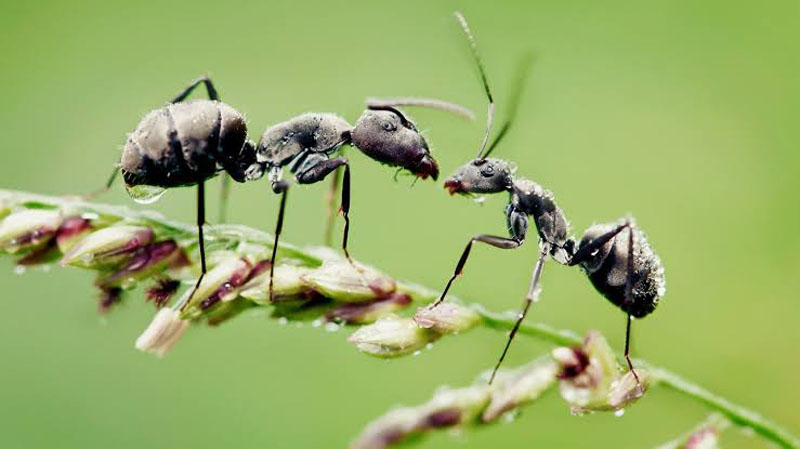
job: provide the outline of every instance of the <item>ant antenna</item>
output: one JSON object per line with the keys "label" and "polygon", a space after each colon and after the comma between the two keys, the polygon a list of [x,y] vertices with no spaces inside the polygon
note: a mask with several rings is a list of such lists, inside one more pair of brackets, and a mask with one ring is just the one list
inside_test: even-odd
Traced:
{"label": "ant antenna", "polygon": [[525,81],[527,78],[534,58],[532,52],[527,52],[520,60],[516,73],[516,77],[513,83],[511,93],[509,106],[504,123],[503,123],[491,144],[490,143],[483,157],[484,158],[488,157],[508,132],[516,117],[519,107],[520,100],[522,95]]}
{"label": "ant antenna", "polygon": [[373,105],[367,104],[369,110],[381,110],[391,112],[398,116],[401,122],[404,127],[412,129],[416,129],[415,125],[405,117],[403,113],[394,107],[390,105],[384,104],[375,104]]}
{"label": "ant antenna", "polygon": [[469,27],[467,20],[461,12],[455,12],[454,15],[466,36],[469,43],[471,53],[478,68],[482,83],[489,102],[487,113],[487,123],[483,141],[476,158],[481,159],[485,159],[484,150],[488,142],[490,132],[492,127],[495,105],[486,74],[482,61],[478,52],[476,41]]}
{"label": "ant antenna", "polygon": [[467,108],[460,105],[436,99],[428,98],[402,97],[396,98],[388,98],[384,99],[376,98],[368,98],[364,101],[369,109],[374,109],[384,107],[404,107],[408,106],[417,107],[424,107],[441,110],[461,117],[471,121],[475,121],[475,116],[473,112]]}

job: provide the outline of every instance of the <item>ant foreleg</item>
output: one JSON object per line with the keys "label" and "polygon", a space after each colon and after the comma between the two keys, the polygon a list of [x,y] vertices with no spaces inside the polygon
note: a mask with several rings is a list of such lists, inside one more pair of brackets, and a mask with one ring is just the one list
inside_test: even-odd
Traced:
{"label": "ant foreleg", "polygon": [[270,302],[273,301],[274,268],[276,264],[276,256],[279,242],[279,238],[282,230],[289,185],[290,184],[286,181],[279,180],[272,183],[272,190],[276,193],[281,194],[281,200],[274,236],[272,255],[270,261],[269,288],[269,294]]}
{"label": "ant foreleg", "polygon": [[454,280],[463,273],[463,269],[470,254],[473,242],[482,242],[501,249],[513,249],[517,248],[523,243],[523,239],[516,239],[490,235],[486,235],[482,234],[471,238],[464,250],[457,264],[455,271],[448,281],[444,290],[439,299],[429,307],[434,308],[443,302]]}
{"label": "ant foreleg", "polygon": [[530,287],[529,292],[524,301],[522,310],[519,314],[516,322],[509,335],[507,342],[501,355],[490,377],[489,384],[493,382],[494,378],[506,355],[514,338],[526,316],[530,308],[531,304],[538,300],[539,290],[538,286],[544,263],[550,251],[550,245],[546,242],[541,242],[539,255],[535,266]]}
{"label": "ant foreleg", "polygon": [[196,79],[188,86],[175,97],[173,99],[170,103],[176,103],[180,102],[184,100],[190,95],[192,91],[202,83],[205,85],[209,99],[213,101],[219,101],[219,96],[211,80],[208,76],[203,76]]}
{"label": "ant foreleg", "polygon": [[303,165],[307,165],[304,169],[296,174],[297,181],[301,184],[309,184],[321,181],[340,166],[345,166],[342,185],[341,209],[345,222],[343,237],[342,247],[346,257],[352,264],[353,262],[347,249],[349,230],[350,188],[350,175],[349,166],[346,159],[339,157],[333,159],[315,160],[309,157]]}
{"label": "ant foreleg", "polygon": [[203,227],[205,223],[205,215],[204,182],[202,181],[197,184],[197,218],[198,236],[201,264],[201,275],[198,279],[192,291],[185,302],[181,305],[180,310],[183,311],[191,302],[193,296],[198,289],[207,271],[204,238]]}
{"label": "ant foreleg", "polygon": [[355,265],[347,249],[350,222],[349,217],[350,204],[351,182],[349,165],[345,162],[344,167],[344,171],[342,187],[342,192],[341,207],[345,221],[345,224],[343,234],[343,250],[347,258],[355,268]]}

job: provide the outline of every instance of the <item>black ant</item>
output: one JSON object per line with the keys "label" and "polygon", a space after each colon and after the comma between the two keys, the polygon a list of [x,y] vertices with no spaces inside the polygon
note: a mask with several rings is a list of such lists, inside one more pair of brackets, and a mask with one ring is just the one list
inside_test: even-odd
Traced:
{"label": "black ant", "polygon": [[[515,118],[523,80],[528,63],[524,64],[517,81],[509,114],[493,141],[487,145],[493,121],[494,102],[484,68],[478,53],[475,40],[463,15],[456,12],[456,18],[467,38],[489,103],[485,135],[476,158],[463,166],[443,184],[451,194],[488,194],[508,192],[511,198],[505,210],[510,238],[481,234],[470,239],[439,299],[429,307],[435,307],[444,300],[455,278],[461,275],[474,242],[481,242],[502,249],[514,249],[523,245],[528,227],[528,217],[532,217],[539,237],[539,252],[528,291],[520,313],[490,379],[491,383],[532,303],[538,300],[540,279],[544,263],[548,255],[564,266],[581,265],[596,289],[628,314],[625,349],[625,357],[633,374],[638,379],[629,355],[631,318],[641,318],[652,312],[664,293],[664,275],[661,263],[640,231],[628,220],[618,225],[594,225],[585,232],[577,248],[573,239],[569,237],[569,224],[562,209],[556,205],[552,193],[533,181],[515,178],[508,162],[488,157],[507,133]],[[628,240],[615,238],[624,230],[628,231]]]}
{"label": "black ant", "polygon": [[[262,136],[256,150],[256,158],[268,174],[273,191],[282,195],[275,232],[272,260],[275,259],[284,218],[289,183],[281,178],[283,166],[287,166],[298,184],[311,184],[321,181],[338,168],[343,167],[341,210],[345,223],[343,232],[342,249],[347,259],[355,266],[347,249],[350,221],[349,217],[351,180],[349,162],[342,156],[334,156],[343,145],[351,145],[369,157],[385,165],[408,171],[419,178],[437,180],[439,172],[438,164],[432,156],[428,144],[415,125],[397,108],[404,106],[421,106],[441,109],[470,118],[472,113],[459,106],[436,100],[425,99],[402,98],[389,100],[368,100],[366,109],[354,127],[334,113],[306,113],[268,128]],[[270,292],[273,282],[273,264],[270,270]]]}
{"label": "black ant", "polygon": [[[154,202],[168,188],[197,185],[197,223],[201,265],[201,274],[183,307],[188,305],[207,272],[203,226],[205,222],[205,181],[224,171],[238,183],[258,179],[263,175],[263,168],[257,163],[255,145],[247,136],[247,126],[242,114],[230,106],[219,101],[219,96],[211,80],[207,77],[201,77],[194,81],[166,105],[147,114],[128,137],[122,151],[121,161],[112,174],[106,185],[106,190],[111,186],[118,172],[122,173],[126,188],[133,198],[140,202]],[[199,84],[205,84],[209,100],[184,101]]]}
{"label": "black ant", "polygon": [[[154,202],[167,188],[197,185],[197,224],[202,273],[192,292],[196,291],[207,271],[203,233],[205,218],[204,182],[222,171],[238,182],[257,180],[268,170],[273,191],[282,194],[272,257],[274,262],[282,228],[288,183],[280,179],[281,167],[288,165],[298,183],[307,184],[318,182],[339,167],[344,166],[341,208],[346,221],[342,245],[348,260],[352,261],[347,250],[350,201],[350,172],[346,159],[332,156],[342,145],[351,144],[378,162],[407,170],[421,178],[438,178],[438,165],[431,155],[427,143],[415,126],[397,107],[406,106],[423,106],[446,110],[469,118],[471,113],[464,108],[436,100],[409,98],[383,101],[369,100],[367,109],[354,127],[335,114],[304,114],[269,128],[263,134],[257,147],[247,136],[247,128],[243,115],[220,100],[217,91],[208,77],[201,77],[193,82],[167,105],[148,113],[128,138],[122,152],[121,161],[106,184],[106,190],[111,186],[118,172],[122,173],[128,192],[139,202]],[[209,100],[184,101],[199,84],[205,84]],[[224,184],[222,211],[225,207],[227,188]],[[191,294],[183,306],[190,304]]]}

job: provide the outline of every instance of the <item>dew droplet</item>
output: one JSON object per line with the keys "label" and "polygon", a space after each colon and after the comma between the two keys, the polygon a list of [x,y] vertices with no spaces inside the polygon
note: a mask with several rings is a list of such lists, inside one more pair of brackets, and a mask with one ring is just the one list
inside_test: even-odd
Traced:
{"label": "dew droplet", "polygon": [[27,269],[26,268],[25,266],[21,265],[15,265],[13,269],[13,273],[17,275],[21,275],[25,273]]}
{"label": "dew droplet", "polygon": [[313,328],[317,328],[321,326],[322,324],[322,319],[318,318],[311,322]]}
{"label": "dew droplet", "polygon": [[142,185],[132,186],[126,186],[126,189],[130,197],[136,202],[140,204],[151,204],[157,201],[166,191],[166,189],[162,187]]}
{"label": "dew droplet", "polygon": [[614,414],[615,416],[620,417],[624,415],[625,411],[625,409],[623,408],[615,411]]}
{"label": "dew droplet", "polygon": [[336,323],[332,322],[329,322],[325,324],[324,329],[329,332],[335,332],[339,330],[340,326]]}
{"label": "dew droplet", "polygon": [[415,356],[417,356],[421,354],[421,351],[419,350],[415,350],[417,351],[414,351],[412,355]]}
{"label": "dew droplet", "polygon": [[434,347],[433,343],[430,342],[426,344],[425,348],[426,350],[430,350]]}
{"label": "dew droplet", "polygon": [[278,324],[281,325],[286,325],[288,323],[288,319],[285,317],[280,317],[278,320]]}

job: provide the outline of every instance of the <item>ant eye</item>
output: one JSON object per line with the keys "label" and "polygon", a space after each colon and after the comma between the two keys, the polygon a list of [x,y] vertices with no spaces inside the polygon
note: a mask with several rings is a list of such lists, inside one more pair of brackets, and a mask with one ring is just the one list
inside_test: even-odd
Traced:
{"label": "ant eye", "polygon": [[591,257],[596,257],[599,253],[599,249],[595,249],[597,250],[592,251],[590,254]]}
{"label": "ant eye", "polygon": [[382,123],[381,121],[381,126],[385,131],[390,132],[394,131],[396,130],[396,126],[393,124],[387,121],[383,121]]}
{"label": "ant eye", "polygon": [[495,173],[494,167],[491,165],[487,165],[487,166],[481,169],[481,174],[485,177],[492,177]]}

